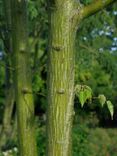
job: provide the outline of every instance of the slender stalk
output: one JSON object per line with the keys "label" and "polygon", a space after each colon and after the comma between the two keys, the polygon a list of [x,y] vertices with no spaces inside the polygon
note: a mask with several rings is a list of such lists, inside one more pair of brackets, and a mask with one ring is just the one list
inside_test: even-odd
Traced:
{"label": "slender stalk", "polygon": [[82,11],[82,17],[85,18],[86,18],[94,14],[102,9],[106,7],[112,3],[117,2],[117,0],[94,0],[92,3],[84,7]]}
{"label": "slender stalk", "polygon": [[13,55],[14,69],[15,67],[14,74],[14,81],[16,98],[17,118],[18,130],[19,148],[20,156],[37,156],[36,143],[35,139],[34,110],[34,104],[32,92],[31,79],[30,62],[28,44],[28,39],[27,24],[26,1],[24,0],[11,0],[11,5],[12,11],[11,16],[12,14],[12,29],[13,49]]}
{"label": "slender stalk", "polygon": [[[110,4],[113,0],[98,0],[93,3],[89,6],[85,7],[81,5],[79,1],[71,0],[48,0],[49,23],[49,31],[50,29],[49,37],[48,50],[49,48],[48,55],[48,100],[47,123],[47,156],[72,156],[71,144],[71,140],[72,120],[74,112],[73,108],[74,92],[74,71],[75,53],[74,48],[76,31],[83,18],[84,18],[98,11],[104,7]],[[104,5],[100,5],[101,1],[103,1]],[[95,5],[98,4],[98,6]]]}
{"label": "slender stalk", "polygon": [[70,156],[71,154],[71,138],[72,122],[72,118],[74,113],[73,109],[74,89],[74,62],[75,54],[74,49],[75,33],[76,33],[71,21],[71,14],[74,4],[73,2],[69,0],[67,1],[63,0],[65,1],[60,1],[56,4],[51,3],[49,6],[49,12],[50,30],[49,43],[48,64],[48,110],[47,117],[48,121],[47,130],[48,135],[47,150],[47,156]]}

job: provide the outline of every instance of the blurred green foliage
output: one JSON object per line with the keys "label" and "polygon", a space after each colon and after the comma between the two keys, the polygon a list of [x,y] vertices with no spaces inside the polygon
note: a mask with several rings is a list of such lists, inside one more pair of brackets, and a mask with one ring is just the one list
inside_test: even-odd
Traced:
{"label": "blurred green foliage", "polygon": [[[92,103],[86,101],[86,105],[82,109],[76,96],[74,103],[74,106],[76,114],[75,116],[73,128],[73,156],[116,156],[117,150],[117,136],[116,138],[117,129],[112,127],[117,127],[117,112],[117,56],[117,15],[116,2],[114,5],[110,6],[105,10],[101,11],[95,15],[90,17],[83,22],[80,26],[76,38],[76,45],[75,84],[86,85],[90,86],[93,92],[93,96],[96,97],[100,94],[104,94],[107,98],[107,100],[111,100],[114,105],[115,112],[113,121],[111,121],[109,111],[108,113],[107,108],[105,105],[103,111],[97,100],[93,100]],[[36,129],[38,129],[36,133],[38,149],[40,153],[39,156],[44,156],[45,154],[46,139],[45,126],[45,115],[47,104],[46,96],[47,92],[46,86],[47,72],[47,68],[46,64],[47,60],[47,50],[48,28],[48,24],[47,5],[45,0],[29,0],[28,3],[29,32],[29,44],[30,58],[32,73],[32,81],[33,91],[35,103],[35,114],[38,118],[37,122],[38,122]],[[4,28],[5,19],[4,18],[2,1],[0,0],[0,125],[2,123],[5,95],[5,68],[4,57],[5,55],[2,37],[6,31]],[[17,144],[14,140],[5,146],[9,149],[17,146]],[[81,0],[82,4],[86,5],[92,2],[92,0]],[[11,151],[14,152],[13,156],[17,155],[17,151]],[[4,156],[1,153],[0,156]]]}
{"label": "blurred green foliage", "polygon": [[[116,144],[117,146],[117,138],[115,137],[117,134],[117,133],[116,129],[111,129],[113,128],[106,129],[97,127],[98,121],[97,116],[96,118],[95,114],[91,114],[93,115],[88,115],[87,114],[87,118],[84,118],[82,116],[78,116],[79,120],[79,122],[75,121],[74,123],[72,136],[73,140],[73,156],[107,156],[105,155],[112,156],[116,156],[117,149]],[[45,126],[42,126],[38,124],[37,131],[37,143],[39,154],[39,156],[45,156],[46,146],[46,137]],[[6,151],[8,154],[10,150],[11,155],[8,156],[16,156],[18,152],[16,147]],[[87,119],[88,117],[89,121],[87,121]],[[0,156],[5,156],[1,154]],[[92,124],[93,121],[93,126],[91,126]],[[5,151],[3,152],[5,153]]]}
{"label": "blurred green foliage", "polygon": [[91,0],[80,0],[81,3],[85,5],[89,4],[93,1]]}

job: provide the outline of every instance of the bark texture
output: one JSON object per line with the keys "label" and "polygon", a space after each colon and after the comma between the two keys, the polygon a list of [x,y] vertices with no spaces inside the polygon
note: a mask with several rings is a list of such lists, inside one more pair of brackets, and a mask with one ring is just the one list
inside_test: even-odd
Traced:
{"label": "bark texture", "polygon": [[71,140],[72,120],[74,112],[73,108],[74,92],[74,71],[75,53],[74,48],[76,31],[82,19],[87,17],[98,11],[111,3],[114,0],[104,0],[103,4],[101,0],[95,1],[91,4],[85,7],[81,5],[79,1],[73,0],[48,0],[49,23],[49,27],[50,33],[49,32],[48,61],[48,100],[47,123],[47,137],[48,135],[47,144],[47,156],[72,156],[71,144]]}
{"label": "bark texture", "polygon": [[34,112],[34,105],[32,92],[31,79],[30,62],[28,46],[28,41],[27,22],[26,4],[26,0],[11,0],[12,16],[12,30],[13,48],[13,52],[14,72],[14,81],[16,98],[17,118],[18,130],[19,148],[20,156],[37,156],[36,143],[35,137]]}
{"label": "bark texture", "polygon": [[74,58],[75,56],[74,47],[76,30],[74,26],[75,26],[73,14],[74,14],[75,3],[74,2],[70,0],[66,1],[60,1],[60,0],[55,2],[51,1],[48,8],[49,14],[50,27],[49,42],[48,63],[48,113],[47,120],[48,118],[47,134],[48,132],[47,155],[50,156],[70,156],[71,154],[71,135],[72,123],[72,119],[74,112],[73,108],[74,90]]}

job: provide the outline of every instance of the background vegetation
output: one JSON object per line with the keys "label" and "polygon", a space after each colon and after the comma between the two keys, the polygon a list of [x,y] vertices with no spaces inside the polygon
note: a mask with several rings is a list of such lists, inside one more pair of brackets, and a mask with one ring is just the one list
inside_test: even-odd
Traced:
{"label": "background vegetation", "polygon": [[[83,22],[79,29],[78,35],[76,41],[76,63],[75,68],[76,72],[75,79],[75,84],[87,85],[91,87],[93,91],[93,98],[92,102],[87,101],[82,109],[77,97],[75,97],[75,114],[73,130],[73,156],[115,156],[117,152],[117,85],[117,12],[116,3],[106,9],[101,11],[95,15],[90,17]],[[46,96],[47,94],[46,80],[47,76],[47,67],[46,63],[47,59],[47,51],[48,29],[48,21],[47,8],[45,0],[29,0],[28,3],[29,32],[29,36],[31,63],[32,72],[33,80],[32,82],[33,86],[33,90],[35,105],[36,127],[37,144],[39,149],[39,156],[45,156],[45,141],[46,137],[45,130],[46,115],[45,115],[47,104]],[[2,132],[2,124],[4,115],[5,103],[5,63],[6,55],[5,51],[4,38],[9,32],[5,27],[5,19],[4,12],[3,1],[0,0],[0,129]],[[10,132],[5,140],[5,144],[1,145],[1,151],[0,156],[4,156],[7,152],[9,156],[12,155],[16,156],[18,152],[17,147],[17,141],[16,126],[15,113],[16,109],[14,104],[14,106],[10,123],[12,131],[10,129]],[[100,94],[104,94],[107,98],[107,99],[111,100],[114,106],[114,116],[112,121],[106,105],[102,109],[96,97]],[[90,3],[90,1],[86,1],[86,3]]]}

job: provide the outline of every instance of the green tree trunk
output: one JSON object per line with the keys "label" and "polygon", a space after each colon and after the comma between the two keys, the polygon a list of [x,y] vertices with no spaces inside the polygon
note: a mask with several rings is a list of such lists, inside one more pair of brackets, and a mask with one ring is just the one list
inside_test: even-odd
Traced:
{"label": "green tree trunk", "polygon": [[107,0],[102,3],[102,0],[95,1],[91,4],[85,7],[78,2],[80,1],[70,0],[48,0],[49,23],[49,28],[50,32],[49,37],[49,42],[48,46],[49,50],[48,55],[48,96],[47,127],[47,137],[48,135],[47,144],[47,156],[72,156],[71,144],[71,140],[72,120],[74,112],[73,108],[74,92],[74,71],[75,53],[74,48],[76,31],[82,19],[98,11],[113,1],[114,0]]}
{"label": "green tree trunk", "polygon": [[28,44],[28,39],[27,24],[26,1],[24,0],[11,0],[11,7],[12,11],[11,16],[12,14],[12,32],[13,48],[13,52],[14,72],[14,79],[15,89],[16,99],[17,117],[18,121],[17,122],[18,126],[18,130],[19,148],[20,156],[37,156],[36,142],[35,138],[34,111],[34,105],[32,92],[31,79],[30,62]]}
{"label": "green tree trunk", "polygon": [[74,112],[73,108],[74,90],[74,60],[75,54],[74,50],[75,36],[76,30],[74,29],[74,25],[72,22],[72,16],[71,16],[74,6],[75,5],[73,1],[69,0],[67,1],[63,0],[63,1],[60,0],[55,2],[51,1],[48,9],[49,13],[50,29],[49,39],[48,68],[48,112],[47,116],[48,122],[47,131],[48,135],[47,154],[49,156],[67,156],[71,155],[71,149],[70,151],[71,142],[71,138],[72,120]]}

